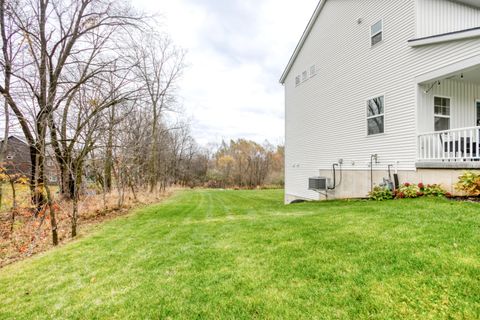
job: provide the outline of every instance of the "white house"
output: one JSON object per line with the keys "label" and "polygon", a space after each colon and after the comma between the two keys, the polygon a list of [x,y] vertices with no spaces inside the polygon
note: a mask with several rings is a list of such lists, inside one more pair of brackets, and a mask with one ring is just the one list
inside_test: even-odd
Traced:
{"label": "white house", "polygon": [[[377,185],[396,172],[400,183],[409,182],[440,183],[450,190],[463,170],[480,168],[480,0],[321,0],[283,74],[280,82],[285,86],[286,116],[286,188],[285,201],[290,202],[296,199],[322,199],[326,195],[320,190],[309,190],[309,178],[318,176],[330,178],[328,196],[334,198],[365,197],[373,185]],[[333,168],[335,163],[335,187]]]}

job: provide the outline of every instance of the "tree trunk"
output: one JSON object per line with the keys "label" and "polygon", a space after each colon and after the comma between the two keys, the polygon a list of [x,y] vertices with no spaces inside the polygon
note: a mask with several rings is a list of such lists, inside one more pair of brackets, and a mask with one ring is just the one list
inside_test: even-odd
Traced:
{"label": "tree trunk", "polygon": [[107,193],[111,192],[112,188],[113,153],[113,131],[115,119],[115,106],[111,106],[110,115],[108,133],[107,144],[105,153],[104,170],[104,189]]}
{"label": "tree trunk", "polygon": [[75,162],[72,166],[72,175],[73,179],[71,179],[72,183],[73,199],[72,203],[73,207],[71,228],[72,226],[71,234],[72,238],[77,237],[77,228],[79,212],[78,208],[78,204],[80,196],[80,188],[82,181],[82,168],[83,162]]}
{"label": "tree trunk", "polygon": [[60,185],[60,192],[66,199],[73,200],[73,195],[74,197],[73,190],[73,180],[72,175],[67,165],[66,166],[63,162],[59,164],[60,170],[60,176],[61,180]]}
{"label": "tree trunk", "polygon": [[55,246],[59,245],[58,244],[58,234],[56,216],[55,208],[50,190],[48,186],[46,186],[47,199],[49,208],[51,226],[52,234],[52,244]]}
{"label": "tree trunk", "polygon": [[32,195],[32,202],[35,208],[35,216],[37,216],[45,202],[44,193],[43,195],[44,179],[43,180],[44,173],[43,156],[40,151],[39,151],[38,144],[36,145],[30,146],[31,171],[30,182],[30,188]]}
{"label": "tree trunk", "polygon": [[11,188],[12,192],[12,210],[11,221],[11,232],[13,232],[16,214],[17,209],[16,194],[15,183],[14,181],[10,181]]}
{"label": "tree trunk", "polygon": [[[7,93],[10,89],[11,74],[12,68],[11,63],[12,63],[8,49],[8,40],[5,25],[5,0],[0,0],[0,22],[1,28],[0,28],[2,39],[3,49],[2,47],[4,62],[4,89]],[[2,144],[0,148],[0,166],[1,166],[5,158],[7,150],[9,134],[10,124],[10,120],[9,107],[7,99],[5,97],[4,106],[4,139]],[[0,186],[0,206],[1,208],[3,197],[3,189],[1,184]]]}
{"label": "tree trunk", "polygon": [[113,164],[112,157],[113,159],[112,150],[113,146],[112,145],[112,135],[113,134],[109,133],[109,139],[106,150],[104,168],[104,189],[107,193],[111,191],[112,187],[112,170]]}
{"label": "tree trunk", "polygon": [[71,224],[71,237],[74,238],[77,236],[77,231],[78,213],[78,200],[76,196],[75,196],[72,202],[72,208],[73,208]]}
{"label": "tree trunk", "polygon": [[3,182],[0,181],[0,208],[1,208],[3,201]]}
{"label": "tree trunk", "polygon": [[152,131],[152,139],[153,137],[152,144],[151,152],[150,175],[150,192],[155,192],[158,182],[158,172],[157,168],[158,156],[158,135],[157,131],[158,123],[158,118],[157,107],[156,103],[153,103],[153,108]]}

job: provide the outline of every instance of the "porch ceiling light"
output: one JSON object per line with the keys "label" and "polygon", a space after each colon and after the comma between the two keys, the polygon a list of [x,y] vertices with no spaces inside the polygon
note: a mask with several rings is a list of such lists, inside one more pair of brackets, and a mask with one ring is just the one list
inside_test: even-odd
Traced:
{"label": "porch ceiling light", "polygon": [[423,92],[426,94],[428,94],[434,87],[436,85],[440,86],[441,84],[441,82],[439,81],[435,81],[428,89]]}

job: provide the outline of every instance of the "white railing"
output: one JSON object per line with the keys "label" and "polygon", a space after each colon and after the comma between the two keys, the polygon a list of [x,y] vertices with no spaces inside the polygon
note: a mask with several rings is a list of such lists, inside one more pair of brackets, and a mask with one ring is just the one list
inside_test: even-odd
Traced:
{"label": "white railing", "polygon": [[418,137],[418,161],[480,161],[480,126],[478,127],[463,128],[420,134]]}

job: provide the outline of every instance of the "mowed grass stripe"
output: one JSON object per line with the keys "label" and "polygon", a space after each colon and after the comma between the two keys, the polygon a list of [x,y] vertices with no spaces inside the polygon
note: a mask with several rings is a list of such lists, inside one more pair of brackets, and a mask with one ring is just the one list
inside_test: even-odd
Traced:
{"label": "mowed grass stripe", "polygon": [[428,199],[393,201],[381,203],[362,201],[339,201],[283,206],[281,190],[250,191],[196,190],[180,192],[162,204],[142,209],[129,216],[107,223],[95,233],[61,248],[0,270],[0,319],[27,319],[250,319],[254,318],[271,319],[475,319],[480,317],[480,205],[454,202],[441,199]]}

